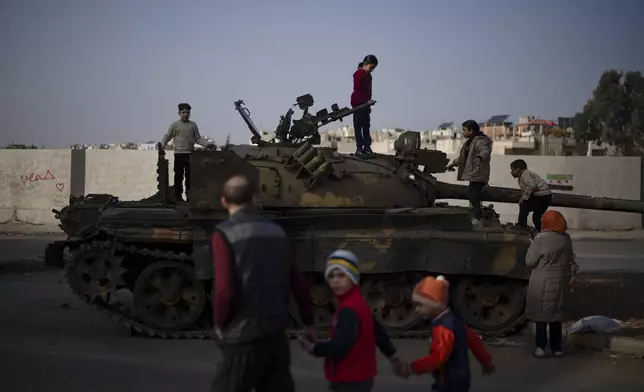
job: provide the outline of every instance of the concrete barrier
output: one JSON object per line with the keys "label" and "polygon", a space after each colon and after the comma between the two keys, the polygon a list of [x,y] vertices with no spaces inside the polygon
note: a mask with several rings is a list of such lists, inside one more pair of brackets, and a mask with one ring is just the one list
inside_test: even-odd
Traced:
{"label": "concrete barrier", "polygon": [[[157,190],[157,176],[156,167],[158,155],[156,151],[120,150],[86,150],[85,155],[84,193],[106,193],[118,196],[120,200],[139,200],[153,195]],[[169,162],[169,179],[171,186],[173,183],[173,170],[174,156],[170,151],[165,155]]]}
{"label": "concrete barrier", "polygon": [[[89,193],[108,193],[116,195],[122,200],[136,200],[150,196],[156,192],[156,151],[115,150],[0,150],[0,223],[15,221],[37,224],[55,223],[51,208],[60,208],[67,204],[70,194],[77,196]],[[566,192],[594,196],[642,200],[642,159],[634,157],[570,157],[493,155],[490,185],[517,188],[517,182],[509,174],[509,165],[512,160],[520,158],[526,160],[530,169],[536,172],[551,183],[556,192]],[[642,216],[637,214],[584,210],[561,208],[572,229],[585,230],[630,230],[642,228]],[[518,211],[517,204],[494,203],[503,222],[515,222]],[[455,172],[437,175],[441,181],[457,183]],[[172,184],[173,153],[169,150],[167,157],[170,163],[170,183]],[[467,201],[449,200],[453,204],[467,206]]]}
{"label": "concrete barrier", "polygon": [[48,224],[55,223],[54,216],[51,212],[52,208],[61,208],[68,204],[70,193],[70,176],[71,150],[0,150],[0,223],[15,221],[36,224]]}

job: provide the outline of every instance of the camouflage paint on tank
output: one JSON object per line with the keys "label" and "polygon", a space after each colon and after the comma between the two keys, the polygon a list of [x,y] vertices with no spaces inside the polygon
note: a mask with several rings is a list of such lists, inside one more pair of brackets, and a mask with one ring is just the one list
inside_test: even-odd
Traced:
{"label": "camouflage paint on tank", "polygon": [[325,207],[358,207],[366,205],[364,199],[360,196],[349,197],[337,196],[335,194],[328,192],[322,195],[310,192],[304,192],[301,196],[297,206],[302,207],[314,208]]}
{"label": "camouflage paint on tank", "polygon": [[360,261],[360,270],[364,273],[389,273],[414,271],[455,275],[464,274],[487,275],[498,275],[527,280],[530,272],[524,262],[529,242],[516,236],[513,242],[499,234],[483,233],[479,236],[474,236],[467,232],[445,232],[437,230],[414,230],[389,228],[387,229],[353,231],[340,229],[314,233],[306,239],[298,237],[301,242],[311,241],[315,261],[310,271],[323,271],[327,255],[337,249],[346,249],[355,253]]}

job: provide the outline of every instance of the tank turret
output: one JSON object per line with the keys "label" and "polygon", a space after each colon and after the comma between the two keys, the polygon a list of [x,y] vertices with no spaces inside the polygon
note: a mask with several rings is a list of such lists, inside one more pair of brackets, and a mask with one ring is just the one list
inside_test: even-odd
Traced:
{"label": "tank turret", "polygon": [[[311,139],[295,142],[264,142],[257,146],[232,146],[225,151],[212,153],[206,151],[193,153],[195,175],[191,181],[196,194],[191,194],[191,207],[203,211],[220,208],[219,204],[222,180],[236,173],[247,175],[259,183],[262,190],[262,207],[267,208],[305,207],[402,208],[421,208],[432,207],[437,199],[468,199],[468,186],[440,182],[432,174],[445,172],[448,159],[444,152],[420,148],[420,132],[406,131],[394,143],[395,155],[376,154],[375,158],[366,160],[349,154],[338,153],[334,147],[316,147]],[[644,202],[640,201],[596,197],[559,193],[553,193],[552,206],[640,213],[644,213]],[[492,186],[483,188],[482,201],[510,203],[517,203],[521,194],[519,189]],[[258,167],[257,159],[266,161]]]}
{"label": "tank turret", "polygon": [[297,106],[303,113],[300,119],[293,120],[294,109],[289,108],[286,113],[282,116],[276,129],[274,138],[268,141],[262,139],[260,132],[250,117],[250,111],[245,105],[243,100],[237,100],[234,104],[236,109],[246,124],[252,134],[251,139],[251,143],[260,146],[281,144],[282,145],[296,145],[308,141],[312,144],[320,144],[319,128],[331,122],[340,121],[344,118],[356,112],[371,107],[377,102],[372,100],[352,108],[345,107],[340,109],[337,103],[332,104],[330,113],[326,108],[319,110],[314,116],[308,111],[314,104],[314,100],[311,94],[306,94],[297,98],[293,107]]}

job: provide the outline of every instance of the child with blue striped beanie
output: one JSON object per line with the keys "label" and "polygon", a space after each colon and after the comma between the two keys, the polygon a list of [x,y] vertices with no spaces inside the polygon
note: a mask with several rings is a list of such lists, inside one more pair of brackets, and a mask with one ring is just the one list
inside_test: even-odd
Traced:
{"label": "child with blue striped beanie", "polygon": [[360,284],[360,274],[357,257],[352,252],[340,249],[333,252],[328,258],[325,273],[325,279],[328,280],[332,272],[339,269],[341,271],[355,284]]}
{"label": "child with blue striped beanie", "polygon": [[347,250],[336,250],[328,256],[324,275],[337,300],[337,309],[332,319],[331,335],[329,341],[309,341],[302,337],[300,338],[301,346],[313,356],[325,358],[325,377],[329,382],[332,390],[350,390],[370,391],[373,387],[377,372],[376,347],[389,359],[396,374],[403,374],[407,364],[398,358],[396,349],[392,344],[385,330],[372,314],[370,305],[362,295],[360,287],[360,272],[356,255]]}

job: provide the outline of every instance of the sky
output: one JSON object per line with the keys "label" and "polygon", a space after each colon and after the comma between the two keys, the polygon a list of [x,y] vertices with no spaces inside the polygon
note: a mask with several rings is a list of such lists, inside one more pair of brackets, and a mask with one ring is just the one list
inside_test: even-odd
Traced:
{"label": "sky", "polygon": [[[571,116],[582,108],[605,69],[644,70],[644,51],[642,47],[644,2],[635,0],[449,0],[241,0],[233,1],[103,0],[1,0],[0,5],[0,108],[3,121],[0,146],[11,142],[58,148],[77,143],[115,143],[160,140],[171,122],[177,119],[177,103],[190,102],[193,116],[202,133],[222,143],[228,133],[234,143],[248,143],[250,135],[232,102],[243,98],[256,125],[272,133],[281,116],[303,94],[312,93],[316,111],[337,102],[341,107],[349,105],[353,73],[365,55],[376,54],[380,64],[373,74],[372,129],[391,127],[431,130],[444,121],[485,120],[495,114],[509,114],[515,122],[521,114],[556,120],[556,116]],[[349,118],[333,127],[352,123]]]}

